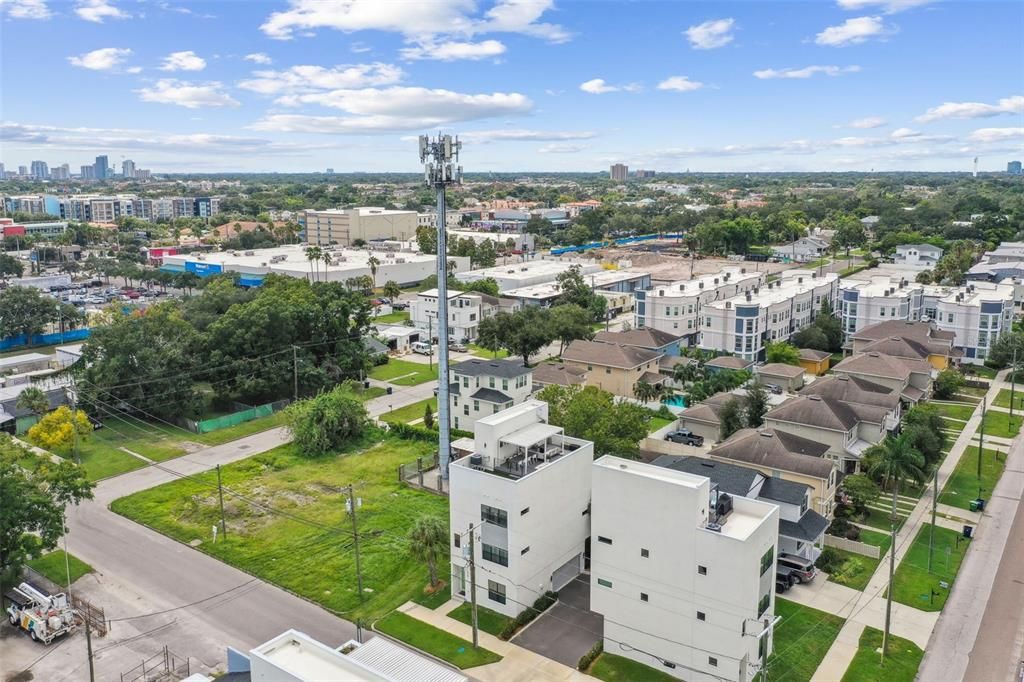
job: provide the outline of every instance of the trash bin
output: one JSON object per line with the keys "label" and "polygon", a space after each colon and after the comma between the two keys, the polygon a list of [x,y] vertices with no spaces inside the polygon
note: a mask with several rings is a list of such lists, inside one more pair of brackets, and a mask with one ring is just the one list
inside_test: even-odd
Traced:
{"label": "trash bin", "polygon": [[975,500],[977,508],[977,511],[984,511],[986,502],[986,500],[982,498],[977,498],[979,499]]}
{"label": "trash bin", "polygon": [[369,389],[370,387],[370,382],[367,380],[366,379],[363,383],[364,389]]}
{"label": "trash bin", "polygon": [[973,527],[968,525],[963,525],[963,537],[968,539],[972,538],[973,534]]}
{"label": "trash bin", "polygon": [[979,510],[978,500],[976,498],[975,500],[971,500],[969,503],[969,507],[970,511],[975,512]]}
{"label": "trash bin", "polygon": [[386,389],[386,393],[387,395],[391,395],[393,391],[393,389],[391,386],[387,386]]}

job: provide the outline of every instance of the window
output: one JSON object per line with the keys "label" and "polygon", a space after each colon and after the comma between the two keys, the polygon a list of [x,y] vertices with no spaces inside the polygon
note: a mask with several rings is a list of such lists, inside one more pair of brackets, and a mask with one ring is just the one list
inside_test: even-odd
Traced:
{"label": "window", "polygon": [[454,426],[457,430],[459,427],[459,420],[458,416],[455,416],[454,419]]}
{"label": "window", "polygon": [[761,558],[760,567],[760,574],[763,575],[772,566],[774,558],[774,547],[770,547]]}
{"label": "window", "polygon": [[645,548],[641,548],[640,553],[642,558],[649,558],[649,550]]}
{"label": "window", "polygon": [[708,659],[708,664],[713,667],[717,667],[718,666],[718,662],[717,658],[709,656]]}
{"label": "window", "polygon": [[706,621],[706,615],[704,612],[698,611],[696,613],[697,620],[702,622]]}
{"label": "window", "polygon": [[482,559],[508,567],[508,553],[507,549],[503,549],[483,543],[482,546]]}
{"label": "window", "polygon": [[613,541],[610,539],[606,537],[602,536],[598,536],[598,542],[603,543],[608,545],[612,545]]}
{"label": "window", "polygon": [[707,575],[707,568],[706,566],[698,565],[698,574],[701,575]]}
{"label": "window", "polygon": [[648,602],[649,600],[648,594],[644,593],[640,593],[640,600],[643,602]]}
{"label": "window", "polygon": [[463,406],[463,412],[464,416],[469,416],[470,411],[470,407],[468,403]]}
{"label": "window", "polygon": [[502,388],[503,392],[508,390],[508,380],[506,379],[502,379]]}
{"label": "window", "polygon": [[473,407],[474,411],[479,411],[479,400],[474,400],[473,403]]}
{"label": "window", "polygon": [[765,613],[768,608],[770,604],[770,595],[766,593],[761,599],[758,606],[758,619]]}
{"label": "window", "polygon": [[612,582],[601,578],[597,579],[598,585],[609,588],[612,588]]}
{"label": "window", "polygon": [[610,368],[606,368],[605,370],[606,374],[611,374],[611,370]]}
{"label": "window", "polygon": [[488,598],[493,601],[502,604],[506,604],[506,589],[504,585],[488,579]]}
{"label": "window", "polygon": [[453,543],[455,548],[460,548],[461,546],[461,535],[458,533],[454,533],[453,536]]}
{"label": "window", "polygon": [[490,389],[495,387],[495,379],[493,376],[488,378],[489,385]]}
{"label": "window", "polygon": [[527,508],[523,508],[520,513],[522,517],[522,515],[526,515],[530,511],[530,507],[525,507]]}
{"label": "window", "polygon": [[530,551],[530,547],[528,546],[525,547],[525,548],[521,550],[521,556],[524,555]]}
{"label": "window", "polygon": [[481,519],[483,522],[490,523],[497,526],[505,528],[508,528],[507,515],[507,511],[485,505],[481,505]]}

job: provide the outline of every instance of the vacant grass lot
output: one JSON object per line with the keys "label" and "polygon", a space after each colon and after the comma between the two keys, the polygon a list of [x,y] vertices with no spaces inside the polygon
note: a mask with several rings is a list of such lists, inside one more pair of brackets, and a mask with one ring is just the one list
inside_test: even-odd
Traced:
{"label": "vacant grass lot", "polygon": [[438,405],[436,396],[381,414],[380,419],[387,422],[404,423],[410,423],[418,419],[422,420],[424,416],[426,406],[429,404],[436,421]]}
{"label": "vacant grass lot", "polygon": [[436,362],[432,367],[425,363],[419,363],[395,359],[391,359],[387,364],[374,367],[369,374],[371,378],[384,381],[397,385],[408,386],[420,384],[437,378],[437,367]]}
{"label": "vacant grass lot", "polygon": [[866,627],[860,637],[858,650],[841,682],[876,682],[880,680],[887,682],[912,682],[915,678],[924,653],[917,645],[910,641],[896,636],[890,636],[887,656],[884,665],[878,652],[882,646],[883,632],[871,627]]}
{"label": "vacant grass lot", "polygon": [[70,582],[73,583],[84,575],[93,571],[91,566],[73,555],[67,554],[62,550],[55,550],[36,559],[26,562],[28,566],[56,584],[67,587],[68,581],[68,569],[70,569]]}
{"label": "vacant grass lot", "polygon": [[391,324],[401,324],[410,319],[410,313],[407,311],[395,311],[388,314],[375,317],[372,321],[375,322]]}
{"label": "vacant grass lot", "polygon": [[880,547],[880,555],[877,559],[839,549],[836,550],[844,560],[842,566],[830,575],[828,580],[863,592],[883,557],[891,544],[891,536],[884,533],[862,529],[859,541]]}
{"label": "vacant grass lot", "polygon": [[[926,611],[941,611],[954,581],[970,541],[964,538],[956,531],[942,527],[935,527],[935,544],[931,574],[927,571],[928,562],[930,525],[922,525],[905,557],[896,570],[893,592],[893,600]],[[948,588],[940,587],[940,580],[949,584]],[[938,594],[931,595],[932,590]]]}
{"label": "vacant grass lot", "polygon": [[993,410],[987,410],[983,422],[984,431],[985,435],[1012,439],[1017,436],[1021,426],[1022,421],[1022,417],[1016,414],[1011,418],[1008,412],[1004,412]]}
{"label": "vacant grass lot", "polygon": [[[228,538],[211,544],[210,528],[219,521],[215,472],[209,472],[153,488],[115,501],[110,507],[116,512],[185,543],[201,539],[198,549],[320,604],[350,619],[379,617],[415,596],[422,596],[428,569],[409,555],[407,535],[415,519],[426,514],[448,519],[447,499],[401,486],[395,473],[398,465],[431,452],[430,443],[387,439],[381,442],[352,443],[342,454],[315,459],[304,458],[289,444],[221,468],[224,486],[244,499],[225,493]],[[344,486],[352,483],[362,503],[358,513],[364,592],[363,604],[358,596],[349,516],[345,512]],[[444,560],[438,568],[440,575],[448,575],[448,563]]]}
{"label": "vacant grass lot", "polygon": [[500,359],[507,358],[509,355],[508,351],[504,349],[499,349],[496,354],[492,351],[475,344],[471,343],[466,345],[472,355],[487,359]]}
{"label": "vacant grass lot", "polygon": [[[500,613],[478,605],[477,609],[478,625],[479,629],[495,636],[499,635],[505,627],[512,619]],[[446,615],[467,625],[472,625],[472,604],[465,601]]]}
{"label": "vacant grass lot", "polygon": [[977,471],[979,449],[975,446],[969,446],[943,488],[939,498],[940,503],[964,509],[969,509],[969,503],[978,497],[980,487],[983,497],[989,498],[1002,473],[1005,466],[1006,453],[985,449],[982,455],[982,476],[979,482]]}
{"label": "vacant grass lot", "polygon": [[843,618],[780,598],[776,598],[775,614],[783,620],[775,627],[773,652],[768,661],[769,677],[772,682],[808,682],[814,673],[838,634],[844,622]]}
{"label": "vacant grass lot", "polygon": [[595,661],[588,672],[590,676],[608,682],[678,682],[678,678],[672,676],[663,671],[618,655],[603,653]]}
{"label": "vacant grass lot", "polygon": [[471,668],[500,661],[502,657],[484,648],[474,649],[471,642],[455,636],[445,631],[400,612],[394,612],[374,624],[374,628],[414,647],[444,660],[461,669]]}
{"label": "vacant grass lot", "polygon": [[974,405],[965,405],[950,403],[931,402],[940,415],[963,421],[969,420],[976,408]]}
{"label": "vacant grass lot", "polygon": [[[993,402],[994,405],[1006,408],[1010,408],[1011,396],[1011,390],[1002,388]],[[1022,385],[1015,390],[1013,397],[1013,406],[1015,411],[1020,410],[1024,410],[1024,385]]]}

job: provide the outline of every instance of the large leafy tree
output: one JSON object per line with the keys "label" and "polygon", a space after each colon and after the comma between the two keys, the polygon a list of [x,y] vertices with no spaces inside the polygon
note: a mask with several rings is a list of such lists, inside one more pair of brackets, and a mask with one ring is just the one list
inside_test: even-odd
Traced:
{"label": "large leafy tree", "polygon": [[592,321],[603,321],[607,303],[603,297],[595,293],[584,277],[578,265],[574,265],[560,274],[555,278],[559,286],[560,294],[554,305],[574,304],[585,310],[589,311]]}
{"label": "large leafy tree", "polygon": [[747,427],[752,428],[759,428],[763,423],[764,414],[767,412],[769,405],[769,396],[764,386],[758,382],[752,382],[747,388],[747,394],[744,400],[744,415]]}
{"label": "large leafy tree", "polygon": [[724,441],[736,432],[744,427],[744,409],[739,399],[731,398],[724,403],[719,411],[720,431],[720,440]]}
{"label": "large leafy tree", "polygon": [[549,423],[563,427],[567,435],[593,441],[596,455],[611,454],[628,457],[636,456],[638,444],[647,434],[647,424],[651,417],[650,410],[634,403],[625,401],[617,402],[612,394],[593,386],[562,386],[552,385],[544,388],[536,396],[549,404]]}
{"label": "large leafy tree", "polygon": [[69,407],[63,405],[44,416],[28,430],[27,435],[30,442],[44,449],[60,454],[66,454],[71,451],[75,442],[88,437],[93,432],[93,427],[86,414],[81,410],[72,411]]}
{"label": "large leafy tree", "polygon": [[0,337],[16,336],[23,334],[29,337],[43,332],[48,324],[56,321],[59,305],[55,299],[41,294],[39,290],[31,287],[12,286],[0,293]]}
{"label": "large leafy tree", "polygon": [[534,306],[527,306],[513,313],[499,313],[480,322],[478,331],[479,341],[482,346],[491,350],[504,347],[510,354],[521,356],[525,364],[529,364],[529,357],[554,340],[555,336],[551,319],[551,311]]}
{"label": "large leafy tree", "polygon": [[559,340],[559,356],[567,344],[576,339],[591,339],[594,333],[591,324],[591,313],[575,304],[566,304],[552,308],[550,314],[551,332],[553,336]]}
{"label": "large leafy tree", "polygon": [[331,391],[306,400],[302,400],[288,406],[285,411],[285,420],[293,438],[293,443],[304,456],[317,457],[331,453],[349,441],[359,437],[363,434],[368,424],[367,413],[361,401],[353,397],[348,387],[339,386]]}
{"label": "large leafy tree", "polygon": [[766,346],[766,361],[770,363],[779,363],[793,365],[799,365],[799,351],[797,347],[783,341],[769,342]]}

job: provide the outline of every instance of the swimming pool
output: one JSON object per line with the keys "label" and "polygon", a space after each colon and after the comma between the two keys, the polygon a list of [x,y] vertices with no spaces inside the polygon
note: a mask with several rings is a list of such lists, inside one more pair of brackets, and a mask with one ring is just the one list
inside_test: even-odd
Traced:
{"label": "swimming pool", "polygon": [[681,408],[685,408],[686,404],[685,397],[681,395],[673,395],[662,399],[662,403],[668,406]]}

